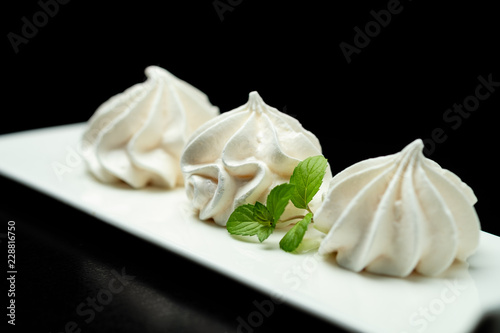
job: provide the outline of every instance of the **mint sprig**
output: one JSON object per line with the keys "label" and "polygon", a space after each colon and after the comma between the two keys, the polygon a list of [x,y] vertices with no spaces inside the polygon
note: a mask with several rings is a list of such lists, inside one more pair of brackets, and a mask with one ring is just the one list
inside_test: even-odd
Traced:
{"label": "mint sprig", "polygon": [[271,190],[266,200],[267,206],[257,201],[255,205],[247,204],[237,207],[228,220],[226,226],[230,234],[249,236],[257,235],[260,242],[262,242],[270,236],[274,230],[285,208],[289,201],[294,189],[294,185],[286,184],[286,183],[277,186]]}
{"label": "mint sprig", "polygon": [[[252,204],[247,204],[237,207],[230,216],[227,222],[227,229],[229,233],[235,235],[252,236],[256,235],[261,243],[272,234],[277,224],[294,219],[301,219],[285,235],[280,242],[280,248],[288,252],[293,252],[301,243],[308,228],[308,225],[313,222],[313,214],[310,209],[309,204],[317,193],[321,185],[326,172],[327,164],[327,160],[321,155],[317,155],[306,159],[298,163],[294,170],[290,179],[289,183],[280,184],[273,188],[266,199],[266,205],[259,202]],[[280,218],[284,211],[290,200],[295,207],[309,211],[305,216],[296,216],[283,221]]]}

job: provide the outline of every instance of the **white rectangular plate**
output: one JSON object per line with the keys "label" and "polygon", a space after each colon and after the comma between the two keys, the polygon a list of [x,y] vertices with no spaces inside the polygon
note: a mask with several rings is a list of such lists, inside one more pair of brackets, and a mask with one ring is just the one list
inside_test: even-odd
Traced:
{"label": "white rectangular plate", "polygon": [[237,280],[266,294],[275,302],[285,301],[335,324],[358,331],[373,332],[467,332],[475,325],[479,317],[491,309],[500,307],[500,259],[500,238],[482,231],[479,250],[469,259],[469,264],[456,263],[440,277],[430,278],[415,274],[403,279],[351,272],[338,267],[332,257],[322,258],[313,251],[298,255],[285,253],[278,248],[279,232],[261,244],[256,240],[231,237],[225,229],[212,223],[200,221],[189,213],[189,203],[182,188],[167,190],[152,188],[136,190],[123,186],[101,184],[88,174],[78,148],[78,142],[85,124],[75,124],[0,136],[0,173],[90,214],[104,221]]}

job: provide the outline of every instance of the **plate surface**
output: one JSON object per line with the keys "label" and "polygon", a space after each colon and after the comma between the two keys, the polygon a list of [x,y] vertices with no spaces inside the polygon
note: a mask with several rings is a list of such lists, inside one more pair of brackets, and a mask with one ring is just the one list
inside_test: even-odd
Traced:
{"label": "plate surface", "polygon": [[456,263],[439,277],[429,278],[415,274],[403,279],[351,272],[338,267],[332,257],[320,257],[315,251],[294,255],[281,251],[278,246],[280,234],[275,234],[260,245],[256,239],[231,237],[224,228],[199,220],[190,213],[188,200],[183,189],[163,190],[152,188],[134,190],[125,186],[101,184],[87,173],[78,144],[85,124],[74,124],[0,136],[0,174],[47,194],[115,226],[237,280],[268,295],[270,301],[277,303],[284,301],[333,323],[358,331],[371,332],[467,332],[474,326],[480,316],[491,309],[500,307],[500,291],[497,284],[500,279],[500,238],[482,231],[479,250],[465,263]]}

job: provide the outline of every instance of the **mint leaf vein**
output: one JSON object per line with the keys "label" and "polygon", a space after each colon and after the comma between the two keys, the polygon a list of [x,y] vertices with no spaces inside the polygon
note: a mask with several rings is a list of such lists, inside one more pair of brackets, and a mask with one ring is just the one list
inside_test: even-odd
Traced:
{"label": "mint leaf vein", "polygon": [[318,191],[322,183],[325,173],[327,165],[327,161],[323,156],[319,155],[317,156],[310,157],[300,162],[296,167],[290,179],[290,184],[295,184],[295,190],[292,195],[291,198],[292,203],[298,208],[304,209],[308,209],[308,205]]}

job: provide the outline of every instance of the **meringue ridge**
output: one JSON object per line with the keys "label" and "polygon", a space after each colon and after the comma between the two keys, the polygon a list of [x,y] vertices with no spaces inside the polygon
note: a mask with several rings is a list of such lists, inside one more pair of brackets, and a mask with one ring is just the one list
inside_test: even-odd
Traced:
{"label": "meringue ridge", "polygon": [[381,274],[400,276],[407,276],[414,270],[424,275],[438,275],[451,265],[455,259],[464,260],[478,247],[480,224],[473,205],[477,200],[472,190],[454,174],[423,155],[423,141],[418,139],[407,145],[400,153],[365,160],[355,164],[336,175],[330,182],[328,191],[322,204],[315,215],[315,227],[327,234],[319,248],[320,254],[336,253],[336,258],[339,265],[354,271],[364,270]]}

